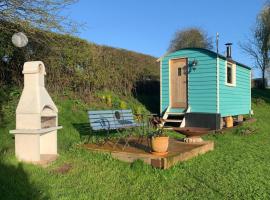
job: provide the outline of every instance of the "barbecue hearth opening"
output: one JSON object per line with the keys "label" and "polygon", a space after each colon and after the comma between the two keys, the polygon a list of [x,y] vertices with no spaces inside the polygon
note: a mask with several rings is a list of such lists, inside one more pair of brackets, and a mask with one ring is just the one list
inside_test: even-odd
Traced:
{"label": "barbecue hearth opening", "polygon": [[56,127],[57,125],[57,113],[49,106],[44,106],[44,107],[41,113],[41,128],[47,128]]}
{"label": "barbecue hearth opening", "polygon": [[56,117],[41,117],[41,128],[47,128],[56,127]]}

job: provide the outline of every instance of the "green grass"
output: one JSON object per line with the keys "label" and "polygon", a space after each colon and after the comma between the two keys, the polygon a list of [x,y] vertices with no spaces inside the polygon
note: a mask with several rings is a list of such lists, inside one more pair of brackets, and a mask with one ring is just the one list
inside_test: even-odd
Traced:
{"label": "green grass", "polygon": [[[89,105],[67,98],[54,97],[60,113],[60,122],[65,128],[58,133],[60,156],[56,163],[46,168],[23,163],[18,163],[14,155],[14,141],[8,133],[9,129],[14,128],[14,112],[17,102],[16,98],[5,98],[3,108],[6,125],[0,129],[0,199],[270,199],[270,193],[270,96],[270,91],[254,90],[253,94],[254,98],[252,104],[257,122],[245,126],[256,128],[255,134],[247,135],[242,135],[236,130],[220,134],[206,136],[205,138],[215,142],[215,150],[177,165],[167,170],[161,170],[155,169],[138,161],[132,164],[125,163],[114,159],[109,154],[92,153],[77,146],[84,140],[75,124],[88,123],[86,109],[100,106],[98,102]],[[55,173],[55,169],[65,164],[71,164],[72,168],[68,173],[64,174]],[[140,104],[130,97],[125,99],[128,104]]]}

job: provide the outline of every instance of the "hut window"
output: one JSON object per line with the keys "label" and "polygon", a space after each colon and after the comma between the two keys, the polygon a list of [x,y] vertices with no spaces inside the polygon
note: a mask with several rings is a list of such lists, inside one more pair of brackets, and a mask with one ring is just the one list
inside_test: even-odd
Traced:
{"label": "hut window", "polygon": [[233,65],[229,64],[227,66],[227,83],[232,84],[232,66]]}
{"label": "hut window", "polygon": [[236,69],[235,64],[228,62],[227,61],[226,68],[226,85],[231,86],[235,86],[236,84]]}
{"label": "hut window", "polygon": [[178,76],[181,76],[182,74],[182,68],[180,66],[178,69]]}

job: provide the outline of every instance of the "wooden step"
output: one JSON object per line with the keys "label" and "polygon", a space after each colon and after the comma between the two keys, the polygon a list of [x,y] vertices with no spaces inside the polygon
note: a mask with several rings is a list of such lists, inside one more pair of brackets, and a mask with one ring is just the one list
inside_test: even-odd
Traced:
{"label": "wooden step", "polygon": [[180,113],[170,112],[166,112],[166,114],[171,115],[185,115],[185,113]]}
{"label": "wooden step", "polygon": [[175,122],[179,123],[183,121],[182,120],[172,119],[164,119],[165,122]]}
{"label": "wooden step", "polygon": [[165,130],[172,130],[176,127],[165,126],[162,128]]}

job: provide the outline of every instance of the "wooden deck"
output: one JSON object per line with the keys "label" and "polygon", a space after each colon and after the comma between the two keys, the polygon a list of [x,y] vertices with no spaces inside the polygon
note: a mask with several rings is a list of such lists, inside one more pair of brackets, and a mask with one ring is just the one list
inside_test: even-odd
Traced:
{"label": "wooden deck", "polygon": [[85,144],[84,147],[92,151],[102,152],[106,152],[111,154],[115,158],[124,161],[128,162],[132,162],[139,159],[150,165],[157,168],[166,169],[174,165],[179,162],[184,161],[199,155],[205,153],[214,149],[214,143],[211,141],[206,141],[199,143],[186,143],[182,141],[170,138],[169,143],[169,147],[167,156],[159,156],[151,154],[151,149],[149,148],[148,141],[145,137],[142,142],[138,142],[138,138],[132,138],[129,143],[129,146],[123,150],[122,149],[124,143],[120,142],[115,149],[113,147],[113,143],[109,142],[103,145],[89,144]]}

